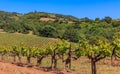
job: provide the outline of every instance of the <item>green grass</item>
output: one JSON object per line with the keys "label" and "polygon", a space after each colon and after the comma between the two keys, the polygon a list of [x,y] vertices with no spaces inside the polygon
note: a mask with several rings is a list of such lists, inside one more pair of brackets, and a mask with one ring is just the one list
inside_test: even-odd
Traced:
{"label": "green grass", "polygon": [[17,46],[21,44],[19,43],[24,43],[26,45],[32,47],[30,46],[34,46],[44,48],[50,45],[54,45],[57,40],[52,38],[39,37],[34,35],[30,35],[20,34],[6,33],[0,33],[0,46],[7,46],[5,47],[10,46],[12,46],[17,45]]}

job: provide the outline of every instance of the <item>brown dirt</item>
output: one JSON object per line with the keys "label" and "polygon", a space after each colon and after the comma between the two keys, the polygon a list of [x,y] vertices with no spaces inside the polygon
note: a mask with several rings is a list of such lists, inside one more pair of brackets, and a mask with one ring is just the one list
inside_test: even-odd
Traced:
{"label": "brown dirt", "polygon": [[0,74],[55,74],[51,72],[47,72],[40,70],[38,70],[34,68],[30,68],[17,66],[13,64],[0,62]]}
{"label": "brown dirt", "polygon": [[0,33],[7,33],[2,29],[0,29]]}
{"label": "brown dirt", "polygon": [[48,18],[40,18],[41,21],[54,21],[56,19]]}
{"label": "brown dirt", "polygon": [[[72,66],[79,66],[76,68],[77,67],[72,68],[72,71],[66,72],[64,69],[60,70],[52,71],[48,71],[49,69],[45,67],[43,68],[33,67],[35,66],[31,67],[26,67],[26,65],[23,66],[25,67],[21,67],[14,64],[12,64],[9,62],[4,63],[4,61],[0,62],[0,74],[89,74],[91,73],[90,64],[90,60],[85,58],[80,58],[82,59],[78,59],[77,63],[76,61],[71,62],[73,63]],[[104,60],[103,60],[97,63],[97,73],[100,74],[120,74],[120,69],[119,67],[120,61],[114,61],[115,66],[113,66],[111,65],[111,61],[108,59]],[[75,70],[75,71],[73,70],[74,68]]]}

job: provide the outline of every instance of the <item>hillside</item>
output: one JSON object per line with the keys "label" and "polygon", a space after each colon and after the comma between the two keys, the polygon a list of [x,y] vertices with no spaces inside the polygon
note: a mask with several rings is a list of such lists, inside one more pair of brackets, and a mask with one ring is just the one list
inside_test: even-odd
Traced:
{"label": "hillside", "polygon": [[21,44],[22,43],[23,43],[28,46],[31,47],[32,46],[36,46],[41,48],[45,48],[50,45],[54,45],[57,40],[52,38],[39,37],[34,35],[28,35],[17,33],[11,34],[13,33],[0,33],[0,46],[4,46],[8,47],[9,46],[13,46],[17,45],[17,46]]}
{"label": "hillside", "polygon": [[98,39],[106,40],[111,41],[113,37],[114,34],[120,31],[120,23],[119,19],[112,19],[111,17],[107,16],[101,19],[100,18],[90,19],[87,17],[81,18],[77,18],[73,16],[69,15],[56,14],[54,13],[40,12],[34,11],[36,12],[30,12],[25,14],[21,14],[16,12],[10,12],[0,11],[0,29],[2,29],[2,31],[10,33],[14,33],[19,32],[17,33],[29,34],[27,33],[31,32],[35,35],[42,37],[53,38],[59,38],[67,40],[74,42],[78,42],[82,37],[85,37],[92,42]]}
{"label": "hillside", "polygon": [[[52,13],[42,12],[35,12],[37,11],[33,12],[30,12],[25,14],[21,14],[16,12],[10,12],[0,11],[0,19],[2,20],[6,20],[4,19],[9,20],[7,19],[12,20],[18,20],[22,17],[24,17],[28,19],[37,19],[37,20],[45,18],[47,19],[47,18],[50,19],[54,19],[54,21],[59,21],[63,22],[64,20],[64,22],[73,21],[79,21],[79,18],[69,15],[65,15]],[[49,21],[50,20],[48,20],[48,21]]]}
{"label": "hillside", "polygon": [[[114,19],[108,16],[105,17],[101,19],[97,18],[94,20],[87,17],[79,19],[75,17],[67,15],[57,14],[42,12],[30,12],[25,14],[21,14],[14,12],[8,12],[0,11],[0,46],[1,52],[0,50],[1,56],[1,61],[4,62],[11,62],[14,64],[21,66],[30,67],[32,68],[37,67],[39,70],[39,66],[44,68],[48,70],[51,69],[51,71],[56,70],[58,69],[56,68],[63,69],[65,68],[68,73],[70,71],[66,69],[68,69],[73,70],[77,72],[77,71],[81,71],[77,73],[83,73],[88,74],[90,73],[90,69],[92,69],[92,71],[96,72],[96,67],[99,71],[98,70],[98,74],[102,72],[102,74],[107,73],[111,73],[110,70],[114,73],[113,65],[116,65],[109,57],[115,55],[114,57],[118,57],[119,51],[119,40],[120,27],[120,23],[119,19]],[[110,66],[112,67],[108,71],[105,71],[106,66]],[[3,72],[4,72],[4,67],[5,66],[1,67]],[[3,63],[9,66],[13,68],[11,65],[7,64]],[[108,59],[106,57],[108,57],[109,62],[108,63],[106,61]],[[117,67],[118,65],[119,67],[119,62],[117,62]],[[27,67],[27,72],[30,71]],[[61,39],[60,43],[57,41]],[[107,59],[102,61],[105,57]],[[49,45],[53,45],[54,47],[49,46]],[[90,66],[90,62],[91,64],[91,68],[89,68]],[[87,57],[87,60],[84,58],[85,57]],[[103,65],[106,63],[105,62],[107,63],[107,65]],[[46,48],[48,49],[44,50],[42,50]],[[83,59],[81,59],[81,58],[83,55]],[[99,63],[101,64],[102,62],[102,65],[99,65]],[[57,60],[58,62],[58,67],[57,64]],[[97,68],[96,65],[97,65],[99,66]],[[78,63],[76,62],[78,59]],[[8,48],[11,47],[13,48]],[[5,70],[6,71],[7,67]],[[79,68],[80,70],[77,69]],[[92,73],[95,74],[97,73]]]}

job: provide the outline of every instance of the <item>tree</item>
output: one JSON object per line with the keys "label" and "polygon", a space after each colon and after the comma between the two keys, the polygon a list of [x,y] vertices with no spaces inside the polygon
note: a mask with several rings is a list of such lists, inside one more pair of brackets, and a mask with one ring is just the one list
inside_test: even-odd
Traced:
{"label": "tree", "polygon": [[115,57],[115,59],[120,58],[120,32],[118,32],[114,34],[116,35],[113,36],[114,41],[113,39],[112,47],[113,45],[112,52],[111,61],[113,65],[113,57]]}
{"label": "tree", "polygon": [[18,54],[17,48],[18,47],[14,46],[12,48],[11,54],[13,57],[13,61],[15,64],[16,60],[16,57]]}
{"label": "tree", "polygon": [[73,42],[78,42],[79,41],[79,37],[80,37],[78,33],[78,30],[73,28],[68,28],[70,29],[67,29],[63,35],[63,38],[67,40],[69,40]]}
{"label": "tree", "polygon": [[49,55],[50,51],[46,49],[47,50],[43,49],[37,49],[36,51],[36,55],[35,55],[37,58],[37,64],[38,66],[41,65],[43,59],[48,55]]}
{"label": "tree", "polygon": [[72,53],[72,47],[71,42],[68,48],[69,48],[67,55],[67,58],[65,60],[65,67],[67,70],[67,68],[71,69],[71,65]]}
{"label": "tree", "polygon": [[95,18],[95,22],[98,23],[100,22],[100,18]]}
{"label": "tree", "polygon": [[120,25],[120,20],[113,20],[112,22],[112,26],[115,27],[119,27]]}
{"label": "tree", "polygon": [[40,30],[40,35],[47,37],[57,37],[57,32],[55,28],[51,26],[45,26],[42,30],[41,32]]}
{"label": "tree", "polygon": [[57,50],[56,46],[50,46],[45,50],[48,50],[51,57],[51,69],[54,70],[57,68]]}
{"label": "tree", "polygon": [[107,16],[101,20],[104,21],[108,23],[109,25],[112,21],[112,18],[108,16]]}
{"label": "tree", "polygon": [[[65,62],[65,66],[66,70],[67,68],[71,69],[71,58],[72,56],[71,52],[72,48],[71,50],[71,44],[68,42],[64,40],[61,40],[57,45],[58,56],[62,59],[62,62]],[[67,56],[67,58],[65,60],[64,57],[66,54]]]}
{"label": "tree", "polygon": [[63,40],[62,40],[57,44],[57,48],[59,57],[61,57],[62,61],[64,61],[64,57],[67,52],[67,50],[68,50],[70,45],[67,41]]}
{"label": "tree", "polygon": [[22,62],[22,60],[21,60],[23,53],[23,47],[21,48],[22,47],[13,46],[12,49],[11,53],[13,54],[14,62],[16,62],[16,57],[17,55],[20,65]]}
{"label": "tree", "polygon": [[4,57],[7,53],[8,52],[7,48],[3,47],[0,47],[0,48],[1,60],[4,61]]}
{"label": "tree", "polygon": [[98,40],[97,44],[89,44],[89,41],[84,38],[81,40],[80,41],[80,46],[82,50],[83,52],[84,50],[84,55],[88,57],[91,61],[91,64],[92,74],[96,74],[97,73],[96,70],[96,63],[102,59],[103,59],[108,56],[110,56],[111,52],[110,48],[111,50],[110,44],[105,41]]}
{"label": "tree", "polygon": [[31,64],[31,58],[36,54],[34,54],[36,50],[36,48],[34,47],[24,47],[23,49],[23,47],[21,48],[25,51],[23,52],[24,54],[22,55],[26,56],[27,60],[27,64]]}
{"label": "tree", "polygon": [[87,22],[91,23],[93,21],[87,17],[82,18],[81,19],[80,18],[81,22],[86,22],[87,24]]}

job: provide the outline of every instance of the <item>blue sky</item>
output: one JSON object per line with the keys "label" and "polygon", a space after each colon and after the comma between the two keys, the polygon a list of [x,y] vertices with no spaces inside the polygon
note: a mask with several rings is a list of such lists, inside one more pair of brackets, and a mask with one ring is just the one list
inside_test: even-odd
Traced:
{"label": "blue sky", "polygon": [[93,19],[97,17],[103,18],[103,17],[107,16],[111,16],[113,18],[120,18],[120,0],[0,0],[0,10],[13,12],[26,13],[32,11],[38,11],[43,12],[56,13],[68,15],[72,15],[77,17],[79,18],[88,17]]}

